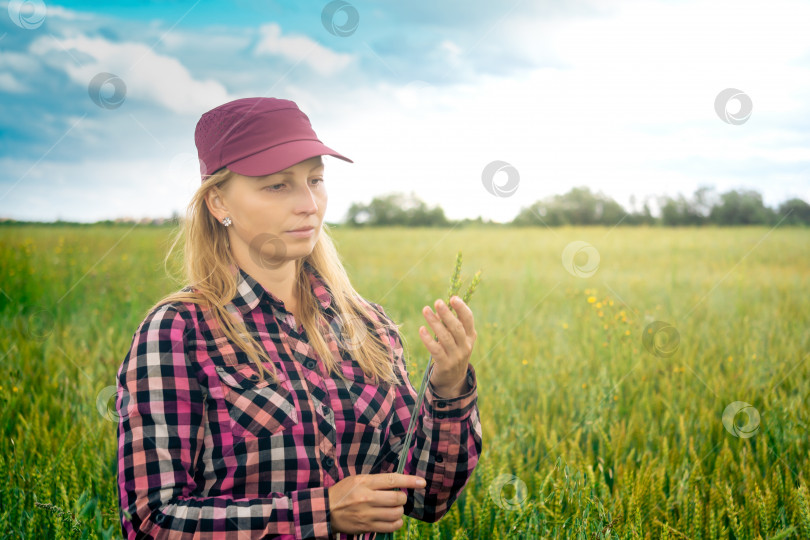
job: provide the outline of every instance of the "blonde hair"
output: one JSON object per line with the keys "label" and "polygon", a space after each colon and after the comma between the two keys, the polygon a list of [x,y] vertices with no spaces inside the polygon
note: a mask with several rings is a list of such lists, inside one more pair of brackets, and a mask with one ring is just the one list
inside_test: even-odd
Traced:
{"label": "blonde hair", "polygon": [[[324,363],[328,372],[337,374],[342,380],[347,380],[339,368],[340,355],[331,351],[323,333],[331,335],[339,347],[349,350],[365,374],[378,384],[383,381],[396,385],[400,382],[393,368],[391,347],[385,328],[392,328],[401,339],[398,326],[385,324],[386,317],[356,292],[351,283],[330,236],[328,226],[324,222],[311,254],[296,260],[296,282],[294,290],[299,317],[310,343]],[[226,228],[210,213],[206,203],[206,196],[211,189],[223,187],[235,174],[225,167],[206,178],[192,197],[184,219],[164,260],[164,268],[178,242],[184,238],[183,257],[184,281],[192,286],[165,296],[149,309],[147,313],[165,303],[188,302],[207,307],[231,343],[237,346],[256,364],[263,380],[266,372],[274,382],[278,382],[275,365],[265,349],[247,330],[244,323],[230,315],[225,306],[236,296],[238,275],[230,269],[236,265],[229,247]],[[341,335],[336,335],[324,317],[304,269],[304,262],[308,262],[317,272],[332,296],[331,306],[336,312]],[[273,367],[272,371],[266,368],[262,361],[267,362]],[[369,310],[376,312],[376,317],[371,317]],[[369,331],[367,324],[371,324],[374,331]]]}

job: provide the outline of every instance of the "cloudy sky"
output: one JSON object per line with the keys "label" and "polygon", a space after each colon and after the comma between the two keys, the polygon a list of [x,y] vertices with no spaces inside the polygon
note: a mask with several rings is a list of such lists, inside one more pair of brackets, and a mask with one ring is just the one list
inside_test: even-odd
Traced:
{"label": "cloudy sky", "polygon": [[353,164],[326,157],[327,221],[342,221],[350,204],[396,191],[411,192],[432,205],[441,205],[451,219],[480,216],[506,222],[535,200],[583,185],[611,196],[630,209],[631,196],[690,194],[698,187],[759,190],[770,207],[794,196],[810,201],[810,15],[810,2],[623,0],[485,2],[480,0],[412,1],[187,1],[47,2],[0,1],[0,218],[89,221],[122,217],[166,217],[184,210],[200,179],[193,133],[201,113],[228,101],[249,96],[281,97],[295,101],[309,117],[321,141],[354,160]]}

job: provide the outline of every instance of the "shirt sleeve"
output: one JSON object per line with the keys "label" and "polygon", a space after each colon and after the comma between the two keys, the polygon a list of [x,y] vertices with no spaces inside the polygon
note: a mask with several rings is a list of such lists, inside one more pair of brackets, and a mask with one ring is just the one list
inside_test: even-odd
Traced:
{"label": "shirt sleeve", "polygon": [[[477,380],[473,366],[469,363],[466,377],[470,390],[464,394],[453,398],[443,398],[437,394],[429,381],[415,428],[403,473],[424,477],[427,483],[425,489],[407,490],[408,499],[404,508],[405,514],[425,522],[434,522],[440,519],[449,509],[471,477],[482,450],[482,435],[477,402]],[[391,423],[389,437],[382,447],[381,472],[394,472],[396,467],[417,398],[418,392],[410,382],[403,357],[403,347],[399,337],[395,331],[388,331],[389,339],[394,355],[394,365],[397,376],[404,382],[396,387],[393,419]],[[387,319],[384,323],[394,325],[381,306],[373,304]]]}
{"label": "shirt sleeve", "polygon": [[267,497],[235,499],[225,496],[202,496],[194,472],[199,466],[204,443],[205,402],[203,390],[188,359],[187,340],[194,337],[194,324],[187,310],[165,304],[149,313],[133,336],[133,342],[117,374],[118,390],[116,405],[119,417],[118,438],[118,480],[120,511],[123,535],[130,540],[150,538],[195,539],[222,538],[225,532],[239,532],[238,538],[253,539],[270,537],[287,539],[330,538],[331,530],[327,487],[318,487],[282,493],[269,493]]}

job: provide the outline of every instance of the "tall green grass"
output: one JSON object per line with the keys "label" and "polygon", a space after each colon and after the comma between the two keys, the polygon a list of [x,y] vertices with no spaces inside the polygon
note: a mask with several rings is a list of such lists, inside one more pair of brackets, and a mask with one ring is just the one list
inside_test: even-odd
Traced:
{"label": "tall green grass", "polygon": [[[798,229],[725,229],[565,228],[557,229],[426,229],[334,230],[334,236],[356,288],[402,324],[411,380],[418,386],[427,355],[416,330],[425,323],[419,310],[445,294],[448,269],[462,249],[465,268],[482,269],[482,280],[472,303],[478,337],[471,361],[477,370],[484,449],[477,469],[451,511],[436,525],[408,519],[395,538],[810,538],[810,439],[808,435],[810,340],[810,231]],[[172,230],[162,228],[62,228],[29,226],[0,229],[0,385],[0,538],[119,538],[116,474],[116,426],[109,389],[145,310],[160,296],[183,285],[167,279],[162,262]],[[564,247],[576,239],[592,244],[601,257],[597,272],[588,278],[572,276],[560,262]],[[751,404],[761,414],[757,432],[751,437],[734,436],[722,423],[723,410],[736,400]],[[669,357],[652,354],[642,345],[642,331],[654,320],[671,324],[681,337],[677,352]]]}

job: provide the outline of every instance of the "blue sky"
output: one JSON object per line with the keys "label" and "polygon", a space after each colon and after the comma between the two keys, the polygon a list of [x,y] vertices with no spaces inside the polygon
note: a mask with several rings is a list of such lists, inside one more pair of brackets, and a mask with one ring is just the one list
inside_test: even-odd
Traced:
{"label": "blue sky", "polygon": [[[645,196],[693,192],[698,186],[758,190],[772,207],[792,196],[810,201],[810,40],[802,24],[810,19],[809,2],[672,1],[484,2],[348,2],[330,19],[340,28],[355,13],[358,25],[343,35],[332,34],[322,20],[329,2],[203,1],[145,2],[0,2],[0,218],[89,221],[122,217],[165,217],[184,209],[199,180],[193,134],[200,114],[229,100],[250,96],[274,96],[297,101],[323,142],[356,161],[351,164],[327,157],[328,221],[342,221],[350,204],[395,191],[412,192],[430,204],[440,204],[451,218],[480,216],[506,222],[532,201],[582,185],[612,196],[629,209],[631,196],[639,203]],[[91,100],[91,81],[103,71],[117,76],[126,86],[120,107],[104,107]],[[498,196],[485,189],[483,171],[493,161],[507,162],[520,176],[514,193]],[[743,102],[732,98],[719,111],[715,98],[730,87],[750,98],[751,112],[746,117]],[[113,85],[96,86],[96,96],[113,97]],[[724,121],[720,113],[744,116],[737,124]],[[502,186],[508,177],[503,171],[489,180]]]}

